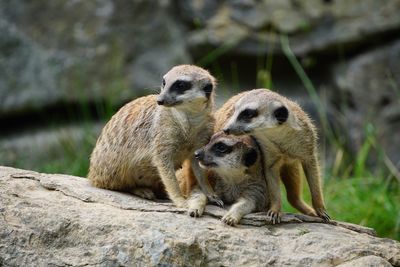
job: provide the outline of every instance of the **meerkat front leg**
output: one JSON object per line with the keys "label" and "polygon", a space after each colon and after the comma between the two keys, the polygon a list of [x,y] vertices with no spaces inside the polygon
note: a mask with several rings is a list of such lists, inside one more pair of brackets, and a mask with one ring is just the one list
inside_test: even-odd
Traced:
{"label": "meerkat front leg", "polygon": [[224,203],[213,190],[207,178],[206,171],[199,166],[199,163],[197,159],[193,158],[191,161],[191,166],[194,174],[199,185],[201,189],[206,195],[208,200],[213,203],[217,204],[218,206],[223,207]]}
{"label": "meerkat front leg", "polygon": [[189,194],[188,201],[188,214],[192,217],[199,217],[203,214],[205,207],[207,203],[207,198],[206,196],[198,186],[195,186],[191,191]]}
{"label": "meerkat front leg", "polygon": [[170,156],[162,153],[158,153],[154,160],[154,163],[158,170],[161,179],[164,185],[169,197],[177,207],[183,208],[187,208],[187,202],[182,195],[176,176],[174,167],[173,160]]}
{"label": "meerkat front leg", "polygon": [[321,185],[321,178],[319,165],[316,156],[307,161],[304,161],[302,165],[304,170],[307,181],[309,186],[312,199],[312,204],[318,216],[324,220],[329,222],[330,218],[326,211],[324,203]]}
{"label": "meerkat front leg", "polygon": [[221,220],[226,224],[232,226],[233,226],[237,225],[240,221],[242,217],[250,213],[255,210],[256,206],[255,200],[253,198],[249,197],[245,197],[241,196],[238,200],[229,210],[223,217]]}
{"label": "meerkat front leg", "polygon": [[267,210],[267,215],[272,223],[273,224],[280,223],[281,212],[281,208],[282,204],[281,204],[280,181],[280,175],[279,171],[280,167],[278,163],[276,163],[270,167],[267,167],[265,171],[266,180],[268,188],[270,199],[270,207],[268,211]]}

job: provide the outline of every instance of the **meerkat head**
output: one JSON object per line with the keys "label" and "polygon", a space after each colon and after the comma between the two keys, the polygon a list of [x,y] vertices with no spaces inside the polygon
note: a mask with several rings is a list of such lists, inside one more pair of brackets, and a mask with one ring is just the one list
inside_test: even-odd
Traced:
{"label": "meerkat head", "polygon": [[208,105],[212,100],[214,90],[216,86],[216,80],[209,72],[199,67],[192,65],[180,65],[174,67],[163,76],[161,91],[157,99],[157,103],[166,107],[174,107],[178,109],[183,108],[194,108],[199,106],[203,107]]}
{"label": "meerkat head", "polygon": [[195,151],[195,157],[199,162],[200,166],[205,169],[210,169],[227,177],[241,177],[243,178],[248,169],[256,163],[259,157],[259,151],[256,142],[248,135],[240,136],[226,135],[221,131],[213,135],[209,143],[201,149]]}
{"label": "meerkat head", "polygon": [[288,126],[299,131],[301,129],[295,115],[287,104],[287,99],[267,89],[258,89],[249,91],[234,104],[234,113],[226,124],[223,130],[226,134],[232,134],[237,135],[253,133],[259,131],[264,131],[273,128]]}

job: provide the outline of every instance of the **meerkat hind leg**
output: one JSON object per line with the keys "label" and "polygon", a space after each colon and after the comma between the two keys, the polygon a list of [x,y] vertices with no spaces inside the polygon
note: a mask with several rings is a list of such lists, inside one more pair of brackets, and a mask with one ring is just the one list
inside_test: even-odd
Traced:
{"label": "meerkat hind leg", "polygon": [[312,216],[317,216],[316,212],[308,205],[303,201],[302,196],[302,181],[300,165],[295,163],[293,164],[285,164],[281,169],[281,178],[286,190],[287,198],[289,203],[296,209],[304,214]]}
{"label": "meerkat hind leg", "polygon": [[143,187],[136,187],[129,191],[133,194],[142,198],[152,200],[156,199],[156,197],[154,193],[151,188]]}
{"label": "meerkat hind leg", "polygon": [[314,209],[319,217],[320,217],[325,221],[329,221],[330,218],[326,211],[323,198],[320,177],[320,171],[317,159],[318,158],[314,157],[312,159],[302,164],[309,187],[312,199],[312,202]]}

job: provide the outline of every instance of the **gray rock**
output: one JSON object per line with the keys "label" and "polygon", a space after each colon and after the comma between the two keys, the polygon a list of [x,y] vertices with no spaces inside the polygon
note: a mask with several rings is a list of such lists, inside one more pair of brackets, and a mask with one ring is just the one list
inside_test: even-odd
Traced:
{"label": "gray rock", "polygon": [[83,162],[88,162],[91,151],[96,141],[102,127],[104,123],[92,123],[88,124],[82,124],[68,125],[50,128],[43,128],[39,130],[33,130],[11,136],[0,138],[0,165],[12,166],[37,170],[38,166],[43,167],[46,163],[51,162],[55,165],[57,161],[63,163],[70,152],[69,157],[79,159]]}
{"label": "gray rock", "polygon": [[350,132],[350,141],[354,146],[354,150],[358,151],[364,140],[366,126],[369,124],[373,125],[376,135],[378,143],[383,146],[386,152],[395,164],[400,164],[400,135],[395,133],[400,133],[400,71],[400,40],[386,46],[360,55],[350,60],[343,66],[337,66],[335,73],[335,82],[339,91],[334,95],[336,103],[341,103],[342,112],[349,115],[344,118],[346,126]]}
{"label": "gray rock", "polygon": [[236,54],[257,56],[263,53],[273,52],[278,54],[282,53],[280,47],[280,34],[286,34],[290,36],[291,46],[295,54],[304,55],[317,52],[330,53],[337,53],[337,47],[348,45],[352,46],[371,43],[371,38],[375,39],[389,32],[400,29],[400,17],[398,13],[400,2],[396,0],[376,1],[372,0],[362,1],[328,1],[314,0],[304,1],[270,0],[256,1],[252,0],[240,1],[232,0],[225,3],[204,27],[193,31],[189,40],[190,45],[193,51],[197,51],[198,47],[207,46],[217,47],[225,46],[235,40],[234,44],[230,48]]}
{"label": "gray rock", "polygon": [[0,1],[0,87],[0,115],[17,112],[26,112],[34,108],[38,109],[43,107],[56,105],[60,103],[83,102],[92,102],[103,98],[114,105],[128,100],[149,88],[159,87],[162,75],[173,65],[190,62],[183,39],[180,25],[171,13],[171,1],[117,1],[107,0],[85,1],[80,0],[76,1],[61,0],[52,2],[44,1],[15,1]]}
{"label": "gray rock", "polygon": [[271,266],[335,266],[348,263],[359,267],[362,263],[373,262],[398,266],[400,262],[400,243],[394,240],[378,238],[372,235],[371,229],[359,226],[337,222],[331,225],[322,223],[318,219],[302,215],[284,215],[284,224],[273,226],[265,225],[266,218],[265,213],[251,214],[245,217],[242,225],[234,228],[222,224],[219,220],[225,211],[213,206],[207,206],[206,213],[202,218],[195,219],[187,216],[185,210],[174,208],[171,203],[152,202],[126,194],[93,188],[86,179],[64,175],[51,175],[0,166],[0,264],[6,266],[81,266],[85,265],[106,266],[244,266],[266,265]]}

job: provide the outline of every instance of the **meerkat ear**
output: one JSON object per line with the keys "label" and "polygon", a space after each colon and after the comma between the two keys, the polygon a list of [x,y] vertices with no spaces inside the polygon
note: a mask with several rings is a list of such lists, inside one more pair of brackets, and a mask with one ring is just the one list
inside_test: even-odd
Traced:
{"label": "meerkat ear", "polygon": [[250,167],[250,166],[254,165],[257,160],[258,156],[256,151],[253,147],[251,150],[244,155],[244,164],[246,167]]}
{"label": "meerkat ear", "polygon": [[211,95],[213,88],[213,84],[211,83],[209,83],[205,85],[203,89],[203,90],[205,93],[207,98],[209,98]]}

